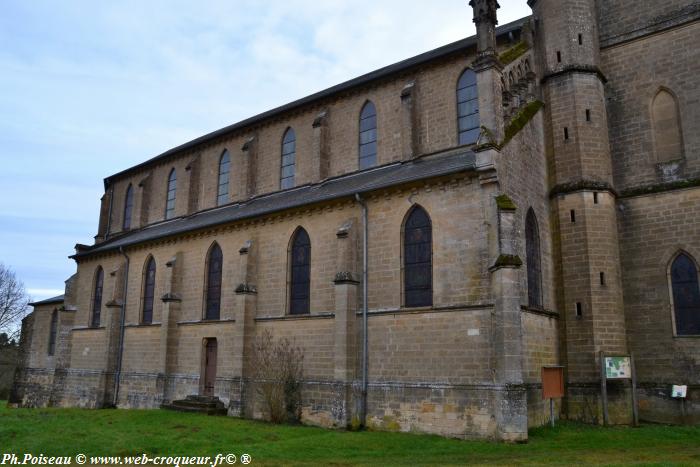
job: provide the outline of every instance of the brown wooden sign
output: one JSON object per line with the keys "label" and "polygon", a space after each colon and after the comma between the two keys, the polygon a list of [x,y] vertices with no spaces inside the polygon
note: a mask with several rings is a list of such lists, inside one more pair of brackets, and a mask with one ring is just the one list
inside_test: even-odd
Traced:
{"label": "brown wooden sign", "polygon": [[564,388],[563,367],[542,367],[542,389],[543,399],[560,398],[564,396]]}

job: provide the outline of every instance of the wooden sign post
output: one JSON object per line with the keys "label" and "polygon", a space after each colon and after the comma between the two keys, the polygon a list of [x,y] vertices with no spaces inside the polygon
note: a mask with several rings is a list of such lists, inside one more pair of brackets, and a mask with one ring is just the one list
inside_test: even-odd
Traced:
{"label": "wooden sign post", "polygon": [[633,356],[632,354],[626,355],[606,355],[604,351],[600,351],[601,373],[601,392],[604,426],[609,425],[609,420],[607,390],[607,380],[612,379],[631,379],[632,399],[632,408],[633,422],[634,426],[638,426],[638,406],[636,388],[636,375]]}
{"label": "wooden sign post", "polygon": [[542,368],[542,391],[543,399],[549,399],[550,405],[550,423],[553,428],[555,426],[554,407],[554,398],[562,398],[564,395],[564,389],[563,366],[547,366]]}

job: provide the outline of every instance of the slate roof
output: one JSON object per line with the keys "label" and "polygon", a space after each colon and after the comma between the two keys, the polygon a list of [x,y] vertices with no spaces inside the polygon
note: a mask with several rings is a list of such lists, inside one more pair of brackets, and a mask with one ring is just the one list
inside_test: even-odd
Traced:
{"label": "slate roof", "polygon": [[[148,160],[112,175],[104,179],[105,189],[109,186],[111,180],[170,156],[192,148],[229,133],[255,124],[284,112],[289,111],[351,89],[392,75],[465,50],[476,45],[476,35],[457,41],[379,69],[278,107],[204,135],[169,150]],[[496,36],[502,36],[520,30],[525,22],[529,21],[530,15],[496,28]]]}
{"label": "slate roof", "polygon": [[64,300],[64,295],[61,295],[53,297],[50,298],[35,302],[29,303],[30,306],[34,306],[41,305],[56,303],[62,303]]}
{"label": "slate roof", "polygon": [[475,169],[475,157],[472,151],[466,148],[460,151],[444,155],[437,155],[394,163],[329,179],[319,183],[306,185],[253,198],[244,202],[227,205],[150,225],[138,230],[127,233],[80,251],[70,258],[79,258],[102,252],[112,251],[122,247],[202,229],[294,208],[331,200],[354,197],[355,193],[363,194],[380,189],[411,182]]}

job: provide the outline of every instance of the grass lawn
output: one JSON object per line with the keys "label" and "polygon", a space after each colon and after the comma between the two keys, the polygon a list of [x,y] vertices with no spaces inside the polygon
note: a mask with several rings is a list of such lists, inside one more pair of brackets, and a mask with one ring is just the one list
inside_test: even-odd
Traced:
{"label": "grass lawn", "polygon": [[542,428],[531,430],[528,444],[512,445],[488,442],[447,439],[436,436],[380,432],[350,432],[302,426],[281,426],[240,419],[154,410],[10,409],[0,401],[0,456],[5,453],[74,456],[79,453],[90,455],[192,455],[214,456],[218,453],[251,454],[253,465],[466,465],[576,465],[593,464],[616,465],[700,465],[700,427],[672,427],[649,425],[638,428],[602,428],[563,422],[556,429]]}

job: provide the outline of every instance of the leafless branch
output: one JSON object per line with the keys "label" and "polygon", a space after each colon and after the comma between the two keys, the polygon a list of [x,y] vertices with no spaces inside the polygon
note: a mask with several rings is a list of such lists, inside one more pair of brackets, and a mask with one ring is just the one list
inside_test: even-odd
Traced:
{"label": "leafless branch", "polygon": [[256,391],[261,398],[270,421],[275,423],[290,422],[298,422],[301,416],[301,384],[303,372],[303,350],[287,338],[283,338],[275,340],[269,331],[265,330],[254,342],[252,356],[253,377]]}
{"label": "leafless branch", "polygon": [[29,298],[21,281],[18,280],[14,272],[0,263],[0,332],[6,332],[12,338],[17,338],[18,326],[20,320],[27,314]]}

